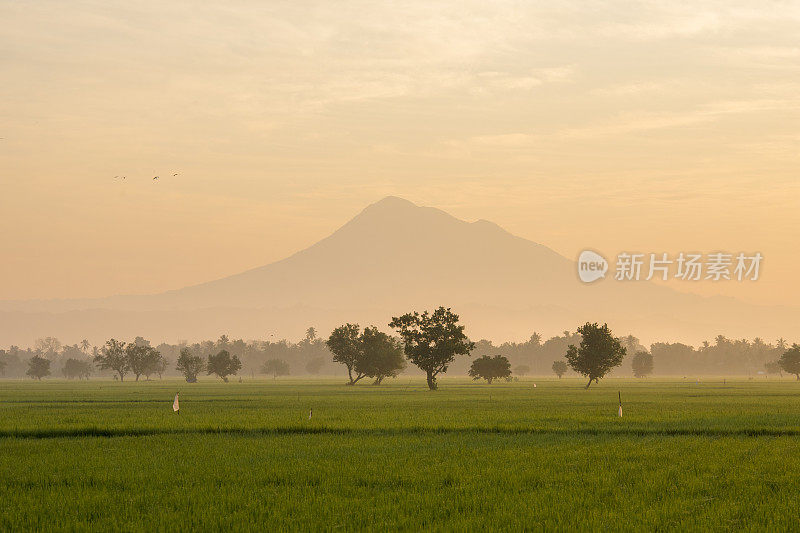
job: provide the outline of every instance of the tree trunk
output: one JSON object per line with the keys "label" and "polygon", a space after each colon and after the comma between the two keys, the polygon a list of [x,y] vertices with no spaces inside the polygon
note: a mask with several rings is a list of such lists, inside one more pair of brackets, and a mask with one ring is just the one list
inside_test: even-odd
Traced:
{"label": "tree trunk", "polygon": [[140,375],[138,374],[136,374],[135,381],[138,382],[139,380]]}
{"label": "tree trunk", "polygon": [[487,378],[487,381],[489,385],[491,385],[493,380],[493,378]]}
{"label": "tree trunk", "polygon": [[118,372],[119,376],[120,376],[120,380],[121,382],[124,381],[124,374],[122,372]]}
{"label": "tree trunk", "polygon": [[585,388],[586,389],[588,389],[590,386],[593,380],[593,378],[590,378]]}
{"label": "tree trunk", "polygon": [[349,381],[348,385],[354,385],[355,382],[354,381],[352,375],[352,367],[348,365],[347,367],[348,371]]}
{"label": "tree trunk", "polygon": [[435,375],[432,372],[428,371],[427,374],[427,383],[429,387],[430,390],[437,390],[438,386],[437,384]]}
{"label": "tree trunk", "polygon": [[380,385],[382,381],[384,378],[384,376],[377,376],[376,380],[374,381],[373,385]]}
{"label": "tree trunk", "polygon": [[796,374],[797,380],[800,381],[800,374]]}

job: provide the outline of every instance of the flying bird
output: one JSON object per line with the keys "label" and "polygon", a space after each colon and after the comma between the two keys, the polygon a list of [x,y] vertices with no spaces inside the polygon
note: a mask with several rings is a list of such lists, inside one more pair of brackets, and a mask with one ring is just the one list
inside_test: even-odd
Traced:
{"label": "flying bird", "polygon": [[177,176],[178,174],[179,173],[174,173],[173,176]]}
{"label": "flying bird", "polygon": [[159,179],[159,176],[156,176],[152,179],[155,180]]}

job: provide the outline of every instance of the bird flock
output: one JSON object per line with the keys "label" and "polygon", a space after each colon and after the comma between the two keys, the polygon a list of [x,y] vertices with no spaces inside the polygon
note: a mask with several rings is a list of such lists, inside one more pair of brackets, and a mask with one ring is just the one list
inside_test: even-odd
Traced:
{"label": "bird flock", "polygon": [[[126,180],[128,176],[122,175],[116,175],[112,178],[115,180],[119,179],[120,180]],[[159,180],[161,176],[157,175],[153,175],[152,181]],[[172,174],[172,177],[175,177],[179,175],[177,172]]]}

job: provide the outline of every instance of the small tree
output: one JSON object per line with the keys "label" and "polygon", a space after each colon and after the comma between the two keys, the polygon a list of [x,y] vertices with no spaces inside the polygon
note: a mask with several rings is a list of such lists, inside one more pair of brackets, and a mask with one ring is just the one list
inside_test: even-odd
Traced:
{"label": "small tree", "polygon": [[125,355],[128,361],[128,367],[135,376],[137,382],[142,374],[148,377],[156,372],[161,362],[161,354],[154,348],[149,345],[137,340],[137,342],[128,344],[125,348]]}
{"label": "small tree", "polygon": [[5,375],[5,371],[7,364],[7,360],[5,357],[5,353],[3,349],[0,354],[0,375]]}
{"label": "small tree", "polygon": [[261,368],[261,372],[265,374],[269,374],[273,375],[273,379],[275,379],[279,376],[285,376],[290,374],[290,367],[288,363],[281,359],[274,358],[266,361]]}
{"label": "small tree", "polygon": [[188,383],[196,383],[198,375],[205,370],[205,362],[201,356],[192,354],[188,348],[182,348],[176,364],[176,369],[183,374]]}
{"label": "small tree", "polygon": [[634,356],[631,363],[633,372],[636,378],[643,378],[649,375],[653,372],[653,356],[649,353],[645,351],[638,351]]}
{"label": "small tree", "polygon": [[73,358],[70,358],[65,361],[62,371],[65,378],[70,379],[86,379],[88,380],[91,374],[92,367],[89,361],[85,361]]}
{"label": "small tree", "polygon": [[783,354],[778,361],[781,368],[788,373],[796,375],[798,381],[800,378],[800,345],[793,343],[792,347]]}
{"label": "small tree", "polygon": [[396,329],[400,335],[404,344],[404,351],[408,359],[426,373],[427,383],[430,390],[437,390],[437,376],[447,371],[448,366],[454,361],[456,355],[469,355],[475,346],[464,333],[464,325],[458,325],[459,317],[448,308],[440,307],[432,313],[426,311],[420,315],[416,312],[406,314],[392,319],[388,326]]}
{"label": "small tree", "polygon": [[209,355],[207,365],[207,374],[209,375],[214,374],[221,378],[226,383],[229,375],[234,375],[241,369],[242,365],[238,357],[236,356],[231,356],[227,350],[222,350],[215,355]]}
{"label": "small tree", "polygon": [[558,360],[553,362],[552,367],[552,371],[556,374],[559,379],[561,379],[563,375],[567,372],[568,368],[567,363],[562,360]]}
{"label": "small tree", "polygon": [[474,360],[469,371],[469,374],[474,380],[485,379],[489,385],[495,379],[502,378],[507,378],[511,376],[511,372],[509,360],[504,356],[498,354],[493,357],[485,355]]}
{"label": "small tree", "polygon": [[587,323],[576,330],[582,337],[580,346],[570,345],[565,356],[570,366],[577,372],[589,378],[586,388],[587,390],[593,381],[596,383],[612,369],[620,365],[626,352],[619,339],[614,337],[606,324],[600,326],[596,323]]}
{"label": "small tree", "polygon": [[130,369],[128,358],[126,356],[125,343],[112,338],[108,340],[100,353],[94,357],[94,362],[103,370],[110,369],[118,374],[120,381],[124,381],[124,376]]}
{"label": "small tree", "polygon": [[356,370],[356,364],[361,354],[361,343],[359,337],[359,325],[347,323],[334,329],[325,343],[334,355],[332,361],[343,364],[347,367],[349,379],[348,385],[353,385],[366,375],[356,371],[356,378],[353,377],[353,371]]}
{"label": "small tree", "polygon": [[[158,362],[154,366],[152,370],[158,375],[159,379],[162,379],[163,374],[166,372],[168,365],[168,360],[164,356],[159,354]],[[146,374],[148,380],[150,374]]]}
{"label": "small tree", "polygon": [[40,380],[44,377],[50,375],[50,369],[51,361],[44,357],[36,355],[30,358],[28,362],[29,367],[25,374],[34,379]]}
{"label": "small tree", "polygon": [[361,356],[357,359],[355,367],[357,372],[375,379],[373,385],[379,385],[387,377],[395,377],[401,373],[406,366],[401,343],[397,340],[382,332],[373,326],[365,328],[359,338]]}
{"label": "small tree", "polygon": [[524,376],[530,374],[531,370],[529,366],[527,365],[519,365],[514,368],[513,373],[514,374],[520,376]]}

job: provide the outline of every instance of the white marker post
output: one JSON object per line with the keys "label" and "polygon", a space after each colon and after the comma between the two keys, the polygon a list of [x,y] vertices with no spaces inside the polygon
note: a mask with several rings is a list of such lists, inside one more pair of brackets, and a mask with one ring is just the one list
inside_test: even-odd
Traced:
{"label": "white marker post", "polygon": [[619,399],[619,405],[618,412],[618,416],[621,417],[623,416],[623,412],[621,398],[621,391],[618,391]]}
{"label": "white marker post", "polygon": [[176,393],[173,404],[173,411],[177,413],[179,413],[179,393]]}

